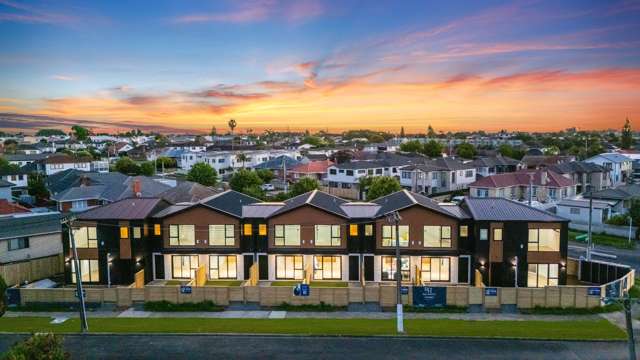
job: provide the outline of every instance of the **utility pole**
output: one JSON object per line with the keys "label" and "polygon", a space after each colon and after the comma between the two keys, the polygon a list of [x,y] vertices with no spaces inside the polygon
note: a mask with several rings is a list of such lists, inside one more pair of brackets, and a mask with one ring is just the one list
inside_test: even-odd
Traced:
{"label": "utility pole", "polygon": [[401,270],[400,242],[399,225],[401,218],[399,212],[395,211],[387,215],[387,219],[388,223],[394,225],[395,235],[396,260],[395,277],[396,275],[397,296],[396,308],[397,316],[397,333],[404,333],[403,318],[403,307],[401,293],[401,283],[402,279]]}
{"label": "utility pole", "polygon": [[517,289],[518,285],[518,256],[515,256],[515,286]]}
{"label": "utility pole", "polygon": [[593,198],[591,189],[591,185],[588,185],[589,203],[589,208],[588,227],[587,251],[586,253],[588,262],[589,261],[591,261],[592,236],[592,222],[593,202]]}
{"label": "utility pole", "polygon": [[532,206],[533,188],[533,174],[530,174],[529,177],[529,198],[528,200],[529,206]]}
{"label": "utility pole", "polygon": [[66,223],[68,227],[68,232],[71,245],[73,253],[73,265],[75,269],[76,290],[80,303],[81,332],[84,333],[88,332],[88,322],[87,322],[85,305],[84,292],[82,284],[81,267],[80,267],[77,249],[72,229],[72,221],[75,219],[72,215],[68,218],[63,220],[62,223]]}
{"label": "utility pole", "polygon": [[622,301],[625,312],[626,329],[628,337],[628,341],[629,359],[633,360],[636,359],[635,344],[633,329],[632,324],[632,306],[633,302],[629,295],[628,291],[625,291],[625,295]]}
{"label": "utility pole", "polygon": [[286,177],[286,155],[283,155],[282,160],[283,158],[283,174],[284,190],[286,194],[288,191],[288,183]]}
{"label": "utility pole", "polygon": [[632,224],[633,220],[631,216],[629,216],[629,224],[628,237],[628,241],[631,246],[632,240],[631,236],[632,232]]}

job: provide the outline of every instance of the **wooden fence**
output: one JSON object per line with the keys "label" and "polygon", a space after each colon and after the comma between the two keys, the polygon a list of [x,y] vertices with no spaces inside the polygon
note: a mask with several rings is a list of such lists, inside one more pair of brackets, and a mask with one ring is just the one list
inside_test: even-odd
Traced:
{"label": "wooden fence", "polygon": [[30,282],[52,276],[64,272],[64,266],[62,253],[57,255],[25,261],[0,265],[0,275],[9,286],[21,283],[25,281]]}

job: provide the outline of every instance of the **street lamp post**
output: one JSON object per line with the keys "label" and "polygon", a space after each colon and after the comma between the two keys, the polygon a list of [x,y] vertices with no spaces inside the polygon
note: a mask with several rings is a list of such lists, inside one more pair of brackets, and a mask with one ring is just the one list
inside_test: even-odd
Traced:
{"label": "street lamp post", "polygon": [[78,256],[77,249],[72,229],[72,225],[73,217],[68,218],[61,222],[68,224],[68,231],[70,242],[72,248],[73,254],[73,265],[75,269],[76,290],[80,303],[81,332],[84,333],[88,332],[88,322],[87,322],[85,305],[84,292],[82,284],[81,269]]}
{"label": "street lamp post", "polygon": [[399,224],[401,218],[398,212],[396,211],[387,215],[387,219],[388,223],[394,225],[395,235],[396,263],[395,273],[397,290],[397,299],[396,303],[397,317],[397,333],[404,333],[403,320],[403,307],[401,293],[401,279],[402,281],[401,268],[400,243]]}

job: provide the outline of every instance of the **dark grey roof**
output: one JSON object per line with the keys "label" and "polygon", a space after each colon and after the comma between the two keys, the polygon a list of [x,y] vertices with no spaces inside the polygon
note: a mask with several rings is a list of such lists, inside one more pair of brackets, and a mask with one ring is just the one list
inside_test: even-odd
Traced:
{"label": "dark grey roof", "polygon": [[457,204],[453,203],[449,203],[445,204],[440,204],[440,207],[444,210],[450,213],[454,216],[461,219],[470,219],[471,217],[462,207]]}
{"label": "dark grey roof", "polygon": [[565,219],[543,210],[537,209],[521,203],[507,199],[501,198],[465,198],[462,204],[468,211],[474,220],[485,221],[520,221],[543,222],[548,222],[569,221]]}
{"label": "dark grey roof", "polygon": [[77,215],[77,220],[142,220],[154,213],[164,208],[169,205],[164,200],[157,198],[129,198],[117,201],[113,203],[94,208]]}
{"label": "dark grey roof", "polygon": [[54,213],[31,213],[0,217],[0,239],[13,238],[18,237],[57,232],[61,232],[60,214],[56,212]]}
{"label": "dark grey roof", "polygon": [[605,168],[597,164],[581,161],[572,161],[563,163],[550,165],[548,168],[553,171],[557,173],[563,174],[584,173],[604,172],[607,170]]}
{"label": "dark grey roof", "polygon": [[272,159],[254,166],[254,169],[282,169],[286,163],[287,170],[301,164],[302,162],[299,161],[286,155],[281,155]]}
{"label": "dark grey roof", "polygon": [[402,190],[374,200],[376,201],[373,202],[381,206],[376,216],[384,216],[391,212],[400,210],[414,205],[418,205],[449,216],[455,216],[452,212],[444,210],[435,200],[419,194],[410,192],[406,190]]}
{"label": "dark grey roof", "polygon": [[3,179],[0,179],[0,187],[11,187],[15,186],[15,184],[10,182]]}
{"label": "dark grey roof", "polygon": [[472,165],[475,167],[484,167],[505,166],[516,166],[522,162],[508,157],[502,156],[490,156],[488,157],[479,157],[470,163]]}
{"label": "dark grey roof", "polygon": [[69,169],[51,175],[47,177],[46,182],[47,187],[52,194],[59,193],[72,187],[80,185],[82,178],[86,178],[91,185],[106,185],[110,187],[121,185],[127,180],[128,176],[117,172],[102,173],[92,172],[86,172],[75,169]]}
{"label": "dark grey roof", "polygon": [[242,206],[252,204],[259,202],[260,200],[233,190],[229,190],[218,194],[214,195],[201,201],[200,203],[211,208],[230,214],[239,218],[242,217]]}
{"label": "dark grey roof", "polygon": [[622,185],[615,188],[611,188],[593,192],[591,196],[587,193],[584,197],[592,197],[595,199],[606,199],[623,200],[627,200],[636,197],[640,197],[640,184],[630,184],[626,185]]}
{"label": "dark grey roof", "polygon": [[11,155],[5,155],[4,158],[8,161],[37,161],[42,160],[47,158],[52,154],[15,154]]}
{"label": "dark grey roof", "polygon": [[106,191],[106,185],[96,185],[94,186],[83,186],[73,187],[59,193],[51,195],[51,199],[60,202],[64,202],[77,200],[98,199],[102,198],[102,194]]}
{"label": "dark grey roof", "polygon": [[463,163],[461,160],[449,157],[442,157],[434,159],[427,163],[450,171],[461,170],[472,169],[476,167],[470,163]]}
{"label": "dark grey roof", "polygon": [[371,218],[375,217],[381,207],[378,204],[369,202],[349,202],[341,205],[342,210],[346,213],[349,218]]}
{"label": "dark grey roof", "polygon": [[285,205],[271,215],[275,216],[305,205],[310,205],[328,212],[344,217],[349,217],[340,206],[348,201],[337,197],[317,190],[314,190],[294,197],[285,201]]}
{"label": "dark grey roof", "polygon": [[172,204],[175,204],[189,202],[194,203],[206,198],[210,197],[218,193],[216,190],[191,181],[185,181],[180,183],[176,186],[157,195]]}
{"label": "dark grey roof", "polygon": [[188,204],[184,203],[186,204],[177,204],[171,205],[153,214],[152,217],[157,218],[162,218],[195,206],[200,204]]}
{"label": "dark grey roof", "polygon": [[242,218],[266,218],[270,216],[285,205],[284,203],[257,203],[243,206],[242,213]]}

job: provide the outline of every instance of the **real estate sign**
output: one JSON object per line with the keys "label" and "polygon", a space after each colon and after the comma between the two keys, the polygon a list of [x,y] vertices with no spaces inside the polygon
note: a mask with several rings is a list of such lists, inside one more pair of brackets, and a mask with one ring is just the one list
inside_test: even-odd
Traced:
{"label": "real estate sign", "polygon": [[413,302],[414,306],[423,307],[442,307],[446,305],[446,287],[438,287],[421,286],[413,288]]}

